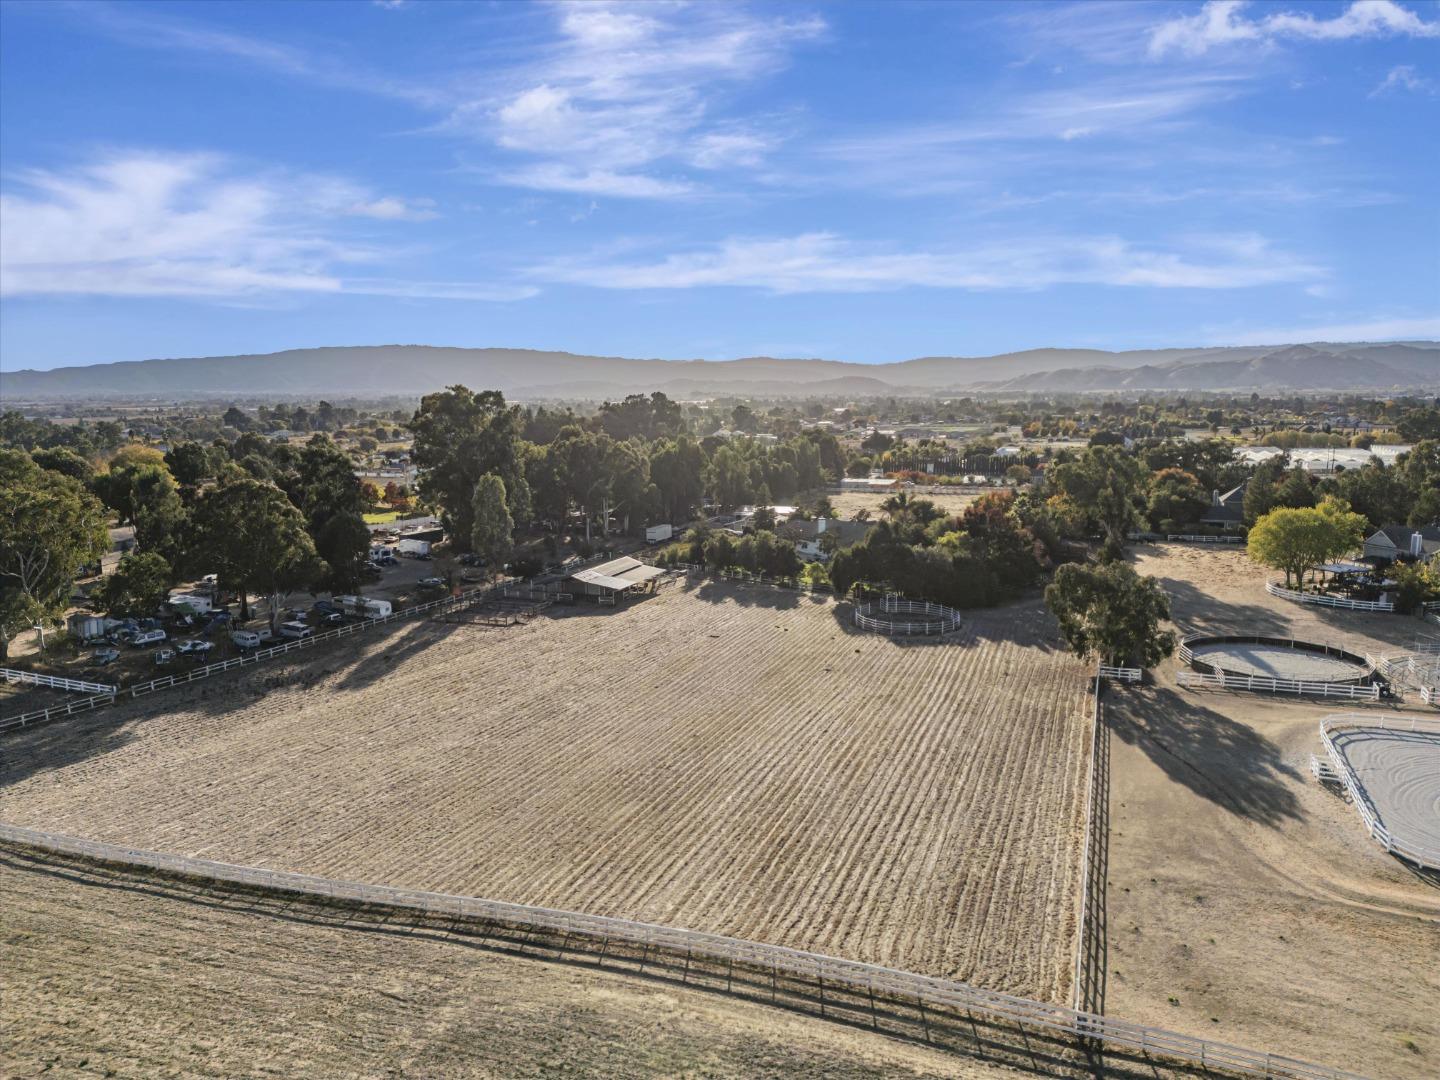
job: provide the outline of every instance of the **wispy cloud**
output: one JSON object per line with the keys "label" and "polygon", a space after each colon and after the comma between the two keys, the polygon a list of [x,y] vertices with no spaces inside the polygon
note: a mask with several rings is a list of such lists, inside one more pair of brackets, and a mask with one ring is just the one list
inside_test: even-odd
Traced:
{"label": "wispy cloud", "polygon": [[221,56],[323,86],[401,100],[414,105],[431,108],[443,107],[452,99],[442,86],[418,80],[397,79],[334,55],[318,54],[257,35],[227,30],[132,4],[120,5],[99,0],[83,3],[66,0],[54,9],[71,12],[83,27],[136,47],[167,52]]}
{"label": "wispy cloud", "polygon": [[1392,68],[1381,83],[1370,93],[1369,97],[1374,98],[1384,96],[1392,93],[1405,92],[1434,96],[1438,89],[1434,80],[1420,74],[1413,65],[1399,65]]}
{"label": "wispy cloud", "polygon": [[243,173],[219,155],[123,151],[67,172],[31,170],[14,178],[12,190],[0,195],[0,295],[67,295],[238,297],[281,292],[361,292],[391,295],[508,299],[535,291],[473,283],[396,281],[350,276],[351,268],[374,262],[390,252],[354,236],[345,219],[412,220],[434,215],[425,202],[378,195],[344,179],[270,171]]}
{"label": "wispy cloud", "polygon": [[695,193],[698,185],[673,175],[678,167],[754,167],[776,139],[773,134],[715,119],[716,104],[732,89],[781,69],[796,45],[821,35],[825,25],[816,17],[760,17],[734,5],[564,3],[555,6],[555,37],[532,58],[496,75],[499,87],[454,107],[440,129],[480,137],[521,159],[525,164],[498,173],[504,182],[543,189],[650,198]]}
{"label": "wispy cloud", "polygon": [[723,286],[759,288],[782,294],[825,292],[874,292],[917,286],[979,290],[1030,289],[1067,284],[1223,289],[1311,280],[1325,276],[1322,268],[1273,248],[1265,239],[1251,235],[1195,237],[1173,250],[1137,245],[1117,237],[1038,237],[991,244],[904,252],[854,243],[832,233],[818,232],[778,238],[738,238],[645,261],[621,260],[608,255],[558,258],[531,268],[528,275],[538,280],[620,289],[672,289]]}
{"label": "wispy cloud", "polygon": [[1406,340],[1440,340],[1440,314],[1430,316],[1392,318],[1314,325],[1294,325],[1239,331],[1214,331],[1209,336],[1209,343],[1242,345],[1304,342],[1376,342]]}
{"label": "wispy cloud", "polygon": [[1274,12],[1250,19],[1243,12],[1252,6],[1245,0],[1208,0],[1197,14],[1176,17],[1153,28],[1147,49],[1154,58],[1175,52],[1196,57],[1215,48],[1242,43],[1268,44],[1284,39],[1332,41],[1389,36],[1440,37],[1440,22],[1429,22],[1394,0],[1355,0],[1341,13],[1325,19],[1305,12]]}

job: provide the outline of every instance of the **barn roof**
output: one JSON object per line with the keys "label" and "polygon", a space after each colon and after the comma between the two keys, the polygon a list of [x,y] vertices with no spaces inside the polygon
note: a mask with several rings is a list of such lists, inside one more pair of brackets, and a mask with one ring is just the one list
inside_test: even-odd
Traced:
{"label": "barn roof", "polygon": [[665,574],[665,569],[648,565],[632,557],[625,556],[598,565],[577,571],[570,576],[574,580],[604,588],[622,591]]}

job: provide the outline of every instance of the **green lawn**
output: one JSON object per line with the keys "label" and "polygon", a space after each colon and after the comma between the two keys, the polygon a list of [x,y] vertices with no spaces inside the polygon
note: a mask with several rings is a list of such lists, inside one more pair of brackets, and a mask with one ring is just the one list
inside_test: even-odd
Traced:
{"label": "green lawn", "polygon": [[402,517],[401,512],[392,510],[381,512],[365,513],[363,517],[366,524],[382,524],[394,521]]}

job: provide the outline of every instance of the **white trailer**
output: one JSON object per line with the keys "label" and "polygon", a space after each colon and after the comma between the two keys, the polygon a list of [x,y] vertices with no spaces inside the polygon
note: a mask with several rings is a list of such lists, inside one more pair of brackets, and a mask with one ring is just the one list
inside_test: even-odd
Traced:
{"label": "white trailer", "polygon": [[334,596],[334,600],[348,614],[376,620],[388,617],[392,614],[393,607],[390,601],[352,595]]}
{"label": "white trailer", "polygon": [[410,556],[422,556],[429,555],[431,551],[431,544],[427,541],[412,539],[401,539],[396,547],[400,554]]}
{"label": "white trailer", "polygon": [[670,540],[674,534],[674,527],[670,524],[661,524],[647,527],[645,533],[647,542],[652,544]]}
{"label": "white trailer", "polygon": [[210,612],[213,608],[211,597],[192,592],[190,593],[174,593],[169,596],[168,601],[169,606],[177,610],[187,611],[192,614],[202,614]]}

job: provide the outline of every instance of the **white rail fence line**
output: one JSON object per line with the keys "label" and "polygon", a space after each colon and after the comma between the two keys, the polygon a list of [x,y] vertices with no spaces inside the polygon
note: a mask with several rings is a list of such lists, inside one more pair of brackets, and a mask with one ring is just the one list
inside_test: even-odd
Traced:
{"label": "white rail fence line", "polygon": [[1287,589],[1273,582],[1266,582],[1266,592],[1273,596],[1290,600],[1298,603],[1343,609],[1376,612],[1395,612],[1394,604],[1389,601],[1363,601],[1334,597],[1321,594],[1300,592]]}
{"label": "white rail fence line", "polygon": [[28,712],[0,720],[0,732],[39,723],[113,704],[123,698],[137,698],[162,690],[208,678],[226,671],[253,664],[295,651],[314,647],[322,643],[428,612],[462,606],[494,594],[499,586],[486,590],[476,590],[412,606],[377,619],[369,619],[349,624],[306,638],[287,641],[281,644],[254,651],[246,655],[192,669],[187,672],[117,689],[62,706]]}
{"label": "white rail fence line", "polygon": [[[1097,920],[1103,920],[1104,866],[1099,858],[1095,836],[1098,798],[1108,798],[1108,786],[1105,794],[1097,791],[1097,778],[1101,764],[1103,714],[1101,700],[1102,686],[1097,679],[1093,692],[1091,743],[1084,815],[1084,839],[1081,856],[1081,887],[1078,903],[1077,933],[1072,981],[1071,1008],[1077,1011],[1103,1011],[1103,995],[1096,987],[1097,980],[1103,980],[1103,971],[1097,973],[1096,966],[1104,964],[1103,943],[1092,939],[1104,932],[1103,926],[1097,926]],[[1098,903],[1099,910],[1091,912]]]}
{"label": "white rail fence line", "polygon": [[7,668],[0,668],[0,674],[6,683],[12,684],[17,683],[28,684],[69,691],[93,694],[114,694],[117,690],[116,686],[66,678]]}
{"label": "white rail fence line", "polygon": [[1143,669],[1100,664],[1097,668],[1097,678],[1102,678],[1129,683],[1137,683],[1143,680]]}
{"label": "white rail fence line", "polygon": [[[961,614],[954,609],[937,603],[886,597],[878,601],[872,601],[856,605],[853,617],[854,626],[892,636],[936,636],[952,632],[962,625]],[[901,620],[891,617],[897,615],[917,615],[934,616],[921,621]]]}
{"label": "white rail fence line", "polygon": [[381,886],[190,858],[37,831],[0,823],[0,841],[38,850],[203,879],[309,896],[420,912],[441,917],[469,919],[689,954],[862,992],[916,1000],[956,1010],[971,1010],[991,1019],[1086,1040],[1097,1040],[1115,1049],[1160,1056],[1222,1070],[1283,1080],[1360,1080],[1364,1078],[1323,1066],[974,987],[963,983],[782,947],[664,926],[464,896]]}
{"label": "white rail fence line", "polygon": [[1380,687],[1280,679],[1264,676],[1252,676],[1228,673],[1208,674],[1181,669],[1177,674],[1177,683],[1185,689],[1215,689],[1238,690],[1339,698],[1364,701],[1379,701]]}
{"label": "white rail fence line", "polygon": [[1390,714],[1375,715],[1342,713],[1324,717],[1319,724],[1321,740],[1352,802],[1371,836],[1383,845],[1388,852],[1397,855],[1418,866],[1431,869],[1440,869],[1440,850],[1396,836],[1381,823],[1352,768],[1333,742],[1333,735],[1343,732],[1377,728],[1398,731],[1430,731],[1440,733],[1440,719]]}

